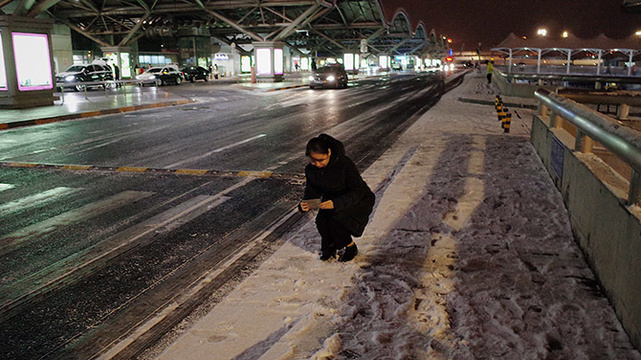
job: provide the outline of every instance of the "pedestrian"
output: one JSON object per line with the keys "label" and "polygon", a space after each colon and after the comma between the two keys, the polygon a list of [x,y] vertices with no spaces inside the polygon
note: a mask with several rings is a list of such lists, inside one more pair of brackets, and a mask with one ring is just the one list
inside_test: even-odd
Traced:
{"label": "pedestrian", "polygon": [[488,84],[491,84],[493,69],[494,68],[493,63],[492,61],[487,61],[487,76]]}
{"label": "pedestrian", "polygon": [[358,253],[357,246],[352,237],[361,237],[367,223],[375,202],[375,196],[361,176],[352,160],[345,155],[344,145],[338,140],[326,134],[322,134],[308,141],[306,148],[306,154],[310,163],[305,167],[306,185],[303,198],[299,205],[299,210],[303,212],[309,211],[315,208],[319,209],[316,219],[316,225],[321,238],[321,249],[320,260],[325,261],[335,258],[338,250],[345,249],[337,260],[343,262],[352,260]]}
{"label": "pedestrian", "polygon": [[311,67],[312,71],[317,70],[317,65],[314,59],[312,59],[311,62]]}
{"label": "pedestrian", "polygon": [[121,87],[120,78],[120,70],[116,63],[112,64],[114,72],[114,79],[116,82],[116,87]]}

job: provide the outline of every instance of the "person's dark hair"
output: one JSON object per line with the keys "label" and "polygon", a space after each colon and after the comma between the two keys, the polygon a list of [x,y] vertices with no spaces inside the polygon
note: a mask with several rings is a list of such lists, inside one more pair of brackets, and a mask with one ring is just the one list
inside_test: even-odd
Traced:
{"label": "person's dark hair", "polygon": [[321,136],[316,137],[309,140],[306,146],[306,150],[305,155],[309,157],[311,153],[325,154],[329,154],[330,144],[326,137],[325,137]]}

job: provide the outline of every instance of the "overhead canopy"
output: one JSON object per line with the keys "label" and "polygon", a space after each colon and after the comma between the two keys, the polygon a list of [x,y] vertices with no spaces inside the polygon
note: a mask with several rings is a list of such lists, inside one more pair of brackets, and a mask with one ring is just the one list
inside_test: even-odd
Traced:
{"label": "overhead canopy", "polygon": [[422,55],[436,51],[443,51],[443,44],[436,43],[423,26],[412,28],[406,13],[398,13],[390,21],[384,16],[379,0],[233,0],[226,1],[173,0],[27,0],[23,1],[0,1],[0,11],[11,16],[29,17],[44,16],[52,18],[104,47],[115,46],[127,46],[144,37],[171,38],[194,36],[213,36],[228,44],[240,45],[239,51],[243,52],[242,45],[254,42],[275,41],[283,42],[299,53],[314,53],[337,56],[343,53],[357,51],[366,46],[369,54],[403,55],[407,54]]}

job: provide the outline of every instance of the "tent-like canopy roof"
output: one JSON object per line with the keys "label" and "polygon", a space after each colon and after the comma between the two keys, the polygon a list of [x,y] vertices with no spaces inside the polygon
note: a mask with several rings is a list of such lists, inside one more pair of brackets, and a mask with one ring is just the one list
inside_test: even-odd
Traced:
{"label": "tent-like canopy roof", "polygon": [[641,51],[641,38],[634,35],[624,39],[613,39],[601,34],[594,38],[588,39],[582,39],[570,34],[565,38],[550,38],[546,37],[524,38],[518,36],[511,32],[506,39],[492,49],[499,51],[503,49],[570,49],[574,50],[591,49],[600,49],[604,51],[617,50],[634,50]]}

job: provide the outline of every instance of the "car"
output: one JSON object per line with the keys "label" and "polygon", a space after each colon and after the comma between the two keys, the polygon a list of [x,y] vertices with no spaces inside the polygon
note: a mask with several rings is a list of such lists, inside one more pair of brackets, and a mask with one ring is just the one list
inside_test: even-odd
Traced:
{"label": "car", "polygon": [[183,77],[176,67],[170,66],[165,66],[163,67],[153,67],[147,70],[142,74],[136,76],[136,81],[137,79],[139,85],[143,86],[147,84],[158,86],[169,84],[181,85]]}
{"label": "car", "polygon": [[91,64],[79,64],[73,65],[55,76],[57,85],[60,89],[65,88],[72,88],[76,91],[83,91],[91,87],[102,87],[102,88],[111,86],[114,83],[90,84],[81,84],[84,83],[93,83],[110,81],[114,80],[112,69],[106,65],[93,63]]}
{"label": "car", "polygon": [[185,79],[191,81],[189,82],[193,82],[196,80],[201,79],[207,82],[210,72],[206,69],[200,66],[189,66],[182,69]]}
{"label": "car", "polygon": [[309,85],[311,89],[322,87],[346,88],[348,83],[348,76],[343,66],[341,65],[329,65],[327,66],[323,66],[312,72],[312,73],[309,77]]}

